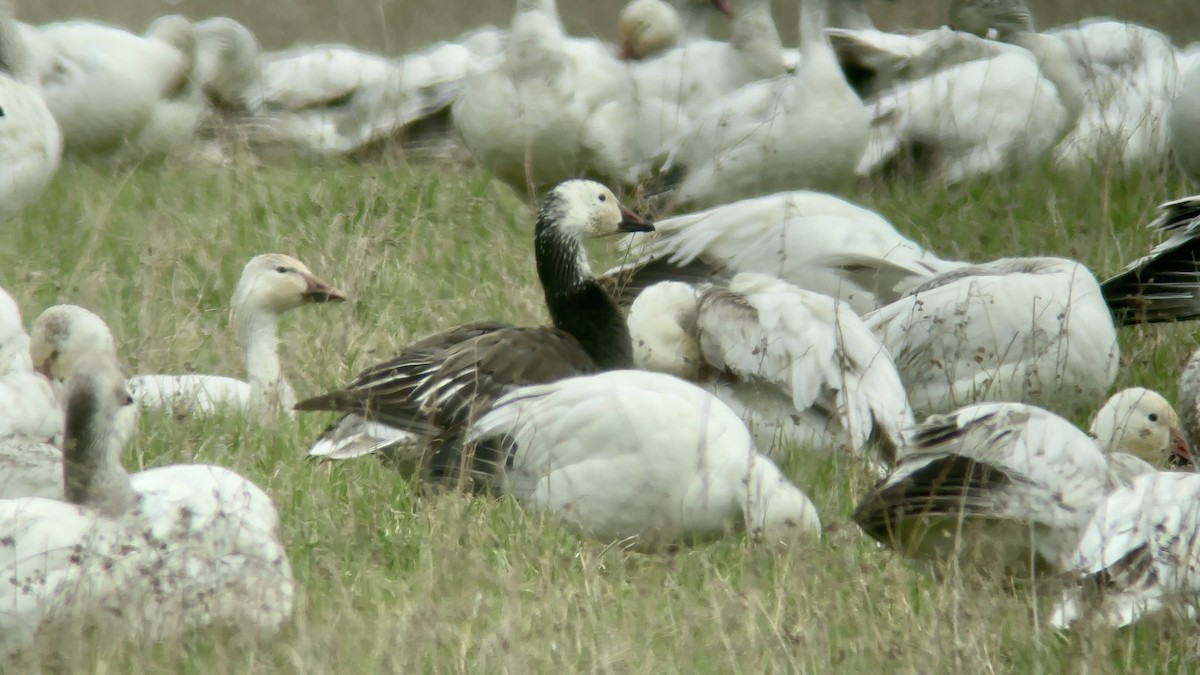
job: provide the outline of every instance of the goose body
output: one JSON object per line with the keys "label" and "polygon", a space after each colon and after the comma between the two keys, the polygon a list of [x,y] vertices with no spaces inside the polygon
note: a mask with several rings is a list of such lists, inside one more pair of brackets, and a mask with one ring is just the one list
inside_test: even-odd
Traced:
{"label": "goose body", "polygon": [[[943,260],[902,235],[880,214],[832,195],[808,191],[790,191],[748,199],[658,221],[653,235],[637,235],[632,250],[640,256],[631,269],[662,259],[671,268],[685,268],[696,263],[725,273],[756,272],[772,275],[804,289],[840,299],[861,315],[900,298],[905,291],[939,274],[964,264]],[[605,276],[622,275],[620,269],[608,271]]]}
{"label": "goose body", "polygon": [[833,298],[803,290],[767,275],[740,273],[727,284],[698,289],[675,281],[650,286],[633,302],[628,318],[636,363],[643,369],[666,372],[698,382],[745,418],[760,448],[771,448],[783,443],[820,451],[844,449],[862,457],[871,438],[879,438],[883,458],[890,463],[901,440],[901,430],[915,423],[905,392],[891,359],[872,333],[850,309]]}
{"label": "goose body", "polygon": [[1176,444],[1179,433],[1172,425],[1173,412],[1161,397],[1142,390],[1129,390],[1112,397],[1097,415],[1089,436],[1064,419],[1042,408],[1018,403],[987,403],[968,406],[948,414],[932,416],[909,432],[906,446],[893,473],[861,499],[852,517],[867,534],[901,553],[917,558],[943,559],[955,553],[971,553],[992,570],[997,565],[1028,572],[1031,561],[1035,568],[1070,569],[1072,556],[1098,506],[1123,477],[1109,462],[1110,453],[1150,457],[1163,464]]}
{"label": "goose body", "polygon": [[740,418],[721,402],[695,386],[668,375],[635,371],[614,371],[513,390],[472,426],[471,439],[496,442],[512,455],[496,469],[500,491],[513,496],[527,509],[550,513],[593,537],[651,550],[692,540],[714,538],[736,529],[748,531],[756,540],[787,541],[820,536],[820,520],[809,498],[786,479],[769,459],[758,453]]}
{"label": "goose body", "polygon": [[115,27],[87,21],[73,21],[44,25],[36,31],[38,71],[43,98],[62,130],[65,151],[73,153],[110,153],[120,157],[131,156],[178,154],[190,150],[196,129],[206,111],[203,96],[196,74],[196,38],[190,22],[180,16],[170,16],[157,20],[143,37]]}
{"label": "goose body", "polygon": [[1172,152],[1177,163],[1193,180],[1200,181],[1200,57],[1186,70],[1178,92],[1172,103],[1168,119],[1169,139]]}
{"label": "goose body", "polygon": [[112,355],[93,353],[82,357],[65,385],[66,423],[64,482],[68,502],[38,498],[0,500],[0,569],[7,578],[25,579],[0,593],[0,653],[7,654],[31,645],[42,630],[101,631],[107,635],[155,640],[213,623],[251,632],[277,630],[291,613],[294,585],[288,559],[278,540],[278,518],[270,498],[252,483],[228,470],[211,466],[170,466],[127,476],[118,458],[125,440],[120,419],[136,412]]}
{"label": "goose body", "polygon": [[869,113],[845,79],[836,58],[823,33],[828,17],[827,0],[806,0],[801,9],[802,62],[795,73],[747,85],[706,107],[690,130],[680,135],[662,168],[660,194],[672,208],[709,206],[784,190],[834,185],[853,176],[854,166],[867,144]]}
{"label": "goose body", "polygon": [[0,178],[0,221],[19,212],[43,191],[58,169],[62,151],[62,135],[39,90],[33,53],[13,15],[11,0],[3,0],[0,4],[0,99],[3,103],[4,116],[0,120],[0,166],[6,167]]}
{"label": "goose body", "polygon": [[[363,455],[382,440],[360,432],[366,419],[423,437],[439,437],[436,444],[450,454],[434,458],[433,475],[440,478],[457,460],[454,439],[460,439],[469,424],[498,398],[519,386],[549,382],[570,376],[633,366],[628,329],[618,307],[592,276],[581,239],[626,231],[647,231],[653,227],[620,205],[610,190],[592,181],[570,180],[559,185],[542,201],[534,236],[535,260],[554,327],[520,327],[494,322],[470,324],[429,337],[405,348],[395,359],[366,369],[343,390],[308,399],[295,406],[299,410],[331,410],[346,414],[319,439],[315,449],[329,457]],[[351,439],[338,448],[340,438]]]}
{"label": "goose body", "polygon": [[61,442],[62,415],[57,398],[48,379],[34,370],[29,350],[29,338],[24,330],[17,305],[4,290],[0,288],[0,499],[28,496],[62,496],[61,456],[54,444]]}
{"label": "goose body", "polygon": [[1080,585],[1067,591],[1053,609],[1049,622],[1056,628],[1068,628],[1079,619],[1090,618],[1095,622],[1117,627],[1129,625],[1148,615],[1172,609],[1188,619],[1196,616],[1194,598],[1198,588],[1194,571],[1200,559],[1200,474],[1151,472],[1133,478],[1130,484],[1115,491],[1102,502],[1068,563],[1069,569],[1078,575]]}
{"label": "goose body", "polygon": [[237,113],[254,113],[260,111],[265,104],[260,59],[261,48],[254,34],[241,23],[226,17],[215,17],[194,23],[197,41],[197,75],[209,100],[216,108]]}

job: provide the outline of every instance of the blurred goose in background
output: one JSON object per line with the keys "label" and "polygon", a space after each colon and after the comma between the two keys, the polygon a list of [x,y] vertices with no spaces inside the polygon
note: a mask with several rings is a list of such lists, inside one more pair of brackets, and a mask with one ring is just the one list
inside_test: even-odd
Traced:
{"label": "blurred goose in background", "polygon": [[15,20],[12,0],[0,0],[0,103],[3,107],[3,115],[0,119],[0,166],[5,167],[0,173],[0,221],[19,212],[41,194],[57,171],[62,153],[62,135],[39,90],[33,54]]}
{"label": "blurred goose in background", "polygon": [[34,370],[29,348],[30,338],[25,332],[17,305],[4,290],[0,288],[0,500],[28,496],[62,497],[62,478],[61,455],[57,446],[61,442],[62,426],[62,411],[49,379]]}
{"label": "blurred goose in background", "polygon": [[674,140],[674,145],[651,190],[657,200],[671,209],[704,207],[784,190],[831,185],[852,177],[855,164],[867,142],[869,115],[859,98],[850,87],[823,32],[828,22],[830,0],[803,0],[800,13],[801,63],[795,73],[744,86],[706,108],[693,126]]}
{"label": "blurred goose in background", "polygon": [[1170,147],[1176,161],[1182,170],[1195,181],[1200,182],[1200,49],[1195,58],[1190,60],[1178,92],[1171,105],[1168,121]]}
{"label": "blurred goose in background", "polygon": [[[540,204],[534,238],[535,262],[553,327],[520,327],[494,322],[468,324],[422,340],[401,350],[395,359],[364,369],[346,388],[299,402],[297,410],[331,410],[344,414],[315,444],[312,453],[334,458],[359,456],[398,443],[406,445],[431,437],[438,452],[430,461],[426,477],[437,480],[454,474],[459,457],[455,446],[472,421],[500,397],[519,386],[552,382],[566,377],[634,366],[628,328],[619,308],[593,277],[582,241],[586,238],[653,229],[649,223],[621,206],[609,188],[588,180],[569,180],[555,187]],[[381,438],[369,432],[370,423],[386,425],[412,434]]]}
{"label": "blurred goose in background", "polygon": [[62,130],[65,150],[70,153],[90,154],[99,153],[123,158],[187,154],[192,148],[196,130],[207,110],[197,71],[197,39],[190,20],[174,15],[157,19],[141,37],[115,26],[80,20],[48,24],[25,34],[35,40],[36,68],[45,101]]}
{"label": "blurred goose in background", "polygon": [[667,375],[637,371],[615,371],[515,389],[503,397],[471,427],[469,439],[492,447],[486,454],[495,457],[490,482],[498,492],[514,496],[526,509],[550,513],[592,537],[644,550],[660,550],[677,544],[719,537],[733,530],[745,530],[756,540],[772,543],[820,539],[821,525],[814,505],[768,458],[758,453],[746,427],[734,412],[711,395],[689,383]]}
{"label": "blurred goose in background", "polygon": [[43,626],[83,634],[99,631],[106,636],[156,640],[210,625],[220,625],[240,632],[275,632],[292,612],[294,583],[287,555],[278,538],[278,515],[269,497],[249,480],[221,467],[205,465],[168,465],[129,476],[120,464],[129,426],[118,419],[136,413],[124,379],[111,354],[95,352],[82,356],[63,387],[66,410],[63,471],[66,502],[38,497],[0,501],[0,575],[23,581],[0,589],[0,656],[32,645]]}
{"label": "blurred goose in background", "polygon": [[639,60],[658,55],[669,49],[708,39],[708,19],[714,9],[728,16],[734,16],[727,0],[676,0],[676,4],[663,0],[630,0],[618,16],[617,28],[619,36],[620,57],[625,60]]}
{"label": "blurred goose in background", "polygon": [[193,24],[197,42],[198,76],[210,103],[218,109],[239,113],[253,113],[261,110],[265,103],[261,69],[259,63],[261,48],[255,35],[241,23],[226,17],[213,17]]}
{"label": "blurred goose in background", "polygon": [[974,560],[995,571],[1000,566],[1024,576],[1048,566],[1059,571],[1071,568],[1071,557],[1097,507],[1122,478],[1121,471],[1110,466],[1106,451],[1153,457],[1159,465],[1165,463],[1179,436],[1158,399],[1138,393],[1114,396],[1098,414],[1090,437],[1066,420],[1042,408],[1018,403],[987,403],[968,406],[948,414],[932,416],[906,434],[907,441],[894,472],[860,500],[852,517],[868,535],[903,555],[919,559],[942,559],[961,553],[980,556]]}
{"label": "blurred goose in background", "polygon": [[[245,266],[231,301],[231,320],[236,326],[247,370],[247,381],[215,375],[138,375],[129,379],[128,386],[133,397],[140,407],[168,409],[181,414],[208,415],[225,409],[257,414],[281,411],[290,416],[296,398],[280,367],[276,336],[280,314],[308,303],[321,303],[346,300],[345,294],[314,275],[298,260],[282,254],[264,254],[252,258]],[[100,344],[112,344],[111,334],[102,320],[87,310],[71,306],[60,306],[46,311],[34,324],[31,350],[36,366],[60,380],[68,377],[79,357]]]}
{"label": "blurred goose in background", "polygon": [[957,36],[956,50],[969,54],[970,60],[939,70],[926,77],[899,84],[871,101],[871,139],[857,166],[858,175],[870,175],[900,169],[916,170],[918,174],[943,182],[955,182],[1040,160],[1073,128],[1084,104],[1084,84],[1067,47],[1058,38],[1034,32],[1027,8],[1015,3],[982,3],[977,0],[956,0],[951,7],[951,27],[980,35],[994,30],[1001,42]]}
{"label": "blurred goose in background", "polygon": [[749,425],[759,448],[767,450],[782,444],[824,452],[845,450],[874,464],[877,459],[865,456],[869,442],[877,439],[883,462],[892,463],[901,441],[901,430],[915,423],[900,377],[882,345],[849,307],[828,296],[807,291],[766,275],[740,272],[726,285],[692,286],[678,282],[664,282],[645,289],[630,307],[628,321],[637,367],[667,373],[698,383],[740,415]]}
{"label": "blurred goose in background", "polygon": [[628,236],[621,246],[638,257],[633,261],[610,270],[603,275],[620,291],[622,300],[628,302],[650,283],[665,279],[694,281],[746,272],[767,273],[807,290],[840,299],[861,315],[898,300],[905,292],[938,274],[967,264],[941,259],[901,234],[880,214],[829,194],[799,190],[751,198],[655,222],[655,233]]}
{"label": "blurred goose in background", "polygon": [[1190,621],[1196,617],[1195,599],[1200,587],[1195,571],[1200,555],[1200,474],[1151,472],[1135,477],[1130,484],[1113,492],[1098,507],[1077,548],[1067,562],[1067,568],[1078,577],[1078,585],[1067,590],[1051,612],[1050,624],[1064,630],[1083,618],[1104,626],[1123,627],[1155,613],[1173,611]]}

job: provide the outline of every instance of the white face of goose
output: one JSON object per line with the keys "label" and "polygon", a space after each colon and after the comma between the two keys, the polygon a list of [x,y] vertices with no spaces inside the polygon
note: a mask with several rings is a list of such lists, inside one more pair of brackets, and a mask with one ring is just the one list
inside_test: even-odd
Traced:
{"label": "white face of goose", "polygon": [[264,254],[252,258],[245,266],[234,294],[233,304],[235,311],[260,312],[278,314],[311,302],[328,302],[345,300],[347,295],[316,276],[299,260],[282,254]]}
{"label": "white face of goose", "polygon": [[692,381],[699,379],[702,362],[701,346],[693,333],[697,318],[698,304],[697,292],[692,286],[679,282],[661,282],[646,289],[636,298],[630,308],[627,321],[633,348],[634,364],[640,369],[664,373]]}
{"label": "white face of goose", "polygon": [[115,356],[116,352],[112,335],[106,323],[97,315],[77,305],[56,305],[45,310],[35,321],[30,332],[29,352],[35,369],[54,380],[63,381],[70,375],[80,357],[93,351]]}
{"label": "white face of goose", "polygon": [[551,212],[547,215],[556,221],[556,226],[562,231],[583,238],[598,237],[627,232],[653,232],[653,225],[620,204],[615,196],[607,187],[591,180],[569,180],[556,186],[545,200],[543,208]]}
{"label": "white face of goose", "polygon": [[622,11],[618,19],[618,30],[621,40],[620,58],[624,60],[640,59],[672,45],[678,40],[680,29],[680,18],[677,11],[664,0],[632,0]]}
{"label": "white face of goose", "polygon": [[1188,448],[1179,429],[1178,416],[1167,400],[1157,393],[1143,388],[1129,388],[1121,391],[1111,397],[1097,414],[1092,424],[1092,433],[1096,436],[1105,452],[1124,452],[1138,457],[1155,466],[1161,466],[1168,462],[1190,461]]}

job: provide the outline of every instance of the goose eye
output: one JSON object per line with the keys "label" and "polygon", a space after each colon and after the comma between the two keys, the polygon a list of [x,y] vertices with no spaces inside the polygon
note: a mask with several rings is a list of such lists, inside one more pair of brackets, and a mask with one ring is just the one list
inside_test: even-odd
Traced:
{"label": "goose eye", "polygon": [[1150,413],[1148,417],[1149,421],[1153,422],[1157,422],[1158,420],[1158,415],[1155,413]]}
{"label": "goose eye", "polygon": [[274,271],[280,274],[285,274],[289,271],[287,267],[281,266],[277,266]]}
{"label": "goose eye", "polygon": [[606,195],[602,194],[598,195],[599,201],[604,202],[606,201]]}
{"label": "goose eye", "polygon": [[121,404],[123,406],[128,406],[133,404],[134,402],[130,394],[127,391],[123,396]]}

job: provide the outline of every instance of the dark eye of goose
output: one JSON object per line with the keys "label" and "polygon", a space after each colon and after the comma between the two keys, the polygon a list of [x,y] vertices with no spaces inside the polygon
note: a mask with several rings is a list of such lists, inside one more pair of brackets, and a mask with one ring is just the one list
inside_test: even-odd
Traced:
{"label": "dark eye of goose", "polygon": [[283,266],[277,266],[274,271],[280,274],[285,274],[289,271],[287,267]]}
{"label": "dark eye of goose", "polygon": [[602,194],[598,195],[599,201],[604,202],[606,201],[606,195]]}
{"label": "dark eye of goose", "polygon": [[1157,422],[1158,420],[1158,415],[1155,413],[1150,413],[1148,417],[1149,421],[1153,422]]}

